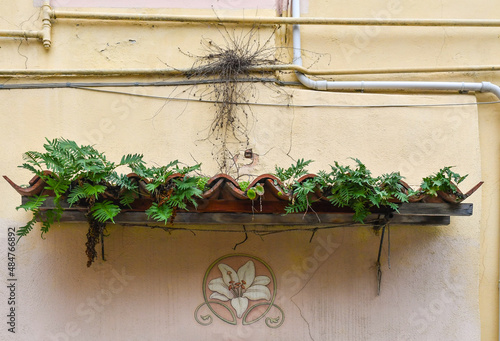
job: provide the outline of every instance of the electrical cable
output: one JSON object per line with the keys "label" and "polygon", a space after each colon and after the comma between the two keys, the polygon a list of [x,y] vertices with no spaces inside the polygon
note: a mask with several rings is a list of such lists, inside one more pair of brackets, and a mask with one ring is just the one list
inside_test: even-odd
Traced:
{"label": "electrical cable", "polygon": [[[173,81],[145,82],[128,82],[104,83],[100,82],[84,83],[73,83],[69,82],[63,83],[42,83],[20,84],[0,84],[0,90],[38,89],[57,88],[66,88],[100,92],[156,99],[176,101],[210,103],[210,104],[219,103],[219,101],[190,98],[173,97],[139,94],[124,91],[97,89],[103,87],[134,87],[169,86],[188,86],[213,84],[224,82],[224,80],[195,80]],[[347,105],[325,104],[298,104],[288,103],[284,104],[276,103],[236,102],[228,104],[243,105],[281,107],[308,108],[391,108],[414,107],[441,107],[460,106],[483,105],[499,104],[500,100],[498,101],[459,103],[418,104],[389,104],[367,105]],[[268,83],[274,83],[283,86],[300,86],[300,82],[286,82],[271,78],[247,78],[237,81],[241,82]]]}
{"label": "electrical cable", "polygon": [[[241,102],[227,103],[230,104],[240,105],[263,106],[285,107],[304,108],[315,108],[319,107],[334,108],[389,108],[412,107],[439,107],[462,106],[481,105],[496,104],[500,103],[500,99],[499,101],[481,102],[455,103],[422,104],[391,104],[369,105],[347,105],[325,104],[296,104],[290,103],[286,104],[272,103]],[[92,91],[134,96],[164,100],[179,101],[187,101],[216,104],[220,101],[189,98],[172,97],[152,95],[148,95],[131,93],[111,90],[96,89],[85,87],[74,87],[74,89],[78,89]]]}

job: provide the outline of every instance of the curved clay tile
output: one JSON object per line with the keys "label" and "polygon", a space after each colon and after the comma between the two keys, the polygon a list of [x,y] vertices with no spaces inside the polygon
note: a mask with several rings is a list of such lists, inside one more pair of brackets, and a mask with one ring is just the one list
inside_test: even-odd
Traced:
{"label": "curved clay tile", "polygon": [[437,192],[440,198],[442,198],[445,202],[452,203],[459,203],[463,202],[466,198],[473,194],[473,193],[485,182],[481,181],[465,194],[463,194],[456,186],[456,188],[458,195],[456,194],[450,194],[440,191]]}
{"label": "curved clay tile", "polygon": [[179,178],[183,178],[186,176],[183,174],[179,173],[175,173],[167,177],[165,183],[167,183],[172,180],[175,179]]}
{"label": "curved clay tile", "polygon": [[222,174],[222,173],[214,176],[208,180],[207,185],[209,186],[214,182],[219,181],[217,180],[223,179],[232,183],[234,184],[232,185],[238,186],[238,182],[233,178],[230,176],[226,174]]}
{"label": "curved clay tile", "polygon": [[[267,187],[266,188],[270,190],[271,194],[276,198],[283,201],[289,201],[291,198],[289,194],[285,192],[283,186],[276,185],[272,179],[266,179],[265,184],[266,182]],[[277,182],[280,183],[282,182]]]}
{"label": "curved clay tile", "polygon": [[438,195],[434,196],[426,194],[424,194],[422,200],[421,198],[421,202],[426,203],[443,203],[446,201]]}
{"label": "curved clay tile", "polygon": [[484,182],[485,181],[481,181],[477,184],[466,193],[464,195],[464,199],[470,196],[481,187]]}
{"label": "curved clay tile", "polygon": [[260,182],[265,182],[265,180],[269,180],[268,179],[274,182],[275,181],[282,187],[284,187],[282,182],[275,176],[271,174],[262,174],[253,180],[248,187],[250,188],[255,186],[256,185]]}
{"label": "curved clay tile", "polygon": [[131,178],[136,178],[140,179],[141,178],[138,174],[134,173],[130,173],[126,175],[128,176],[126,177]]}
{"label": "curved clay tile", "polygon": [[306,174],[302,176],[297,180],[300,184],[301,183],[309,179],[311,179],[317,177],[317,175],[315,174]]}
{"label": "curved clay tile", "polygon": [[226,186],[229,190],[229,193],[234,197],[237,199],[243,200],[247,200],[249,199],[245,193],[245,192],[241,190],[241,189],[230,182],[228,182],[227,184],[226,182]]}
{"label": "curved clay tile", "polygon": [[[218,178],[214,180],[215,181],[217,181],[214,186],[213,184],[210,189],[206,191],[202,194],[202,198],[205,199],[210,199],[212,198],[217,199],[219,195],[223,185],[225,181],[224,178]],[[212,180],[211,184],[215,183],[213,181]]]}
{"label": "curved clay tile", "polygon": [[253,180],[248,187],[250,188],[260,184],[264,186],[264,193],[261,199],[267,201],[282,201],[290,199],[285,190],[285,186],[283,184],[275,175],[271,174],[262,174]]}
{"label": "curved clay tile", "polygon": [[[16,184],[6,176],[3,176],[6,181],[21,195],[24,196],[32,196],[40,194],[43,190],[46,184],[41,178],[37,176],[32,179],[33,184],[32,186],[25,188],[21,187]],[[36,177],[39,180],[33,181]]]}
{"label": "curved clay tile", "polygon": [[[250,200],[234,178],[226,174],[218,174],[207,181],[207,189],[202,195],[202,200]],[[253,180],[249,186],[250,188],[262,183],[265,189],[264,194],[261,199],[268,202],[286,202],[291,200],[291,194],[286,192],[284,184],[275,176],[271,174],[262,174]],[[459,203],[463,201],[480,188],[483,182],[481,181],[464,194],[456,187],[458,195],[454,194],[452,195],[441,192],[436,196],[432,196],[420,193],[409,198],[409,202],[414,202]],[[30,186],[26,188],[17,185],[5,175],[5,179],[21,196],[32,196],[40,194],[44,189],[46,183],[38,176],[33,177],[29,182]],[[126,176],[137,181],[139,188],[139,193],[138,197],[146,199],[150,197],[150,193],[145,189],[149,179],[143,179],[135,173],[131,173]],[[314,194],[311,199],[312,202],[319,201],[329,201],[319,189],[314,192]],[[314,174],[306,174],[296,181],[303,182],[317,176]],[[184,174],[176,173],[168,177],[166,182],[176,178],[183,178]],[[406,182],[400,181],[404,191],[407,193],[412,189]],[[45,176],[53,173],[49,171],[44,171]]]}

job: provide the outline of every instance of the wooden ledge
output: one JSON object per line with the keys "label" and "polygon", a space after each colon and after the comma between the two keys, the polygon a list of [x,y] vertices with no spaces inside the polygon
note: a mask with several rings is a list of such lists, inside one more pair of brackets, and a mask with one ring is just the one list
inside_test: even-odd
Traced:
{"label": "wooden ledge", "polygon": [[[175,219],[174,224],[160,225],[171,227],[177,225],[226,225],[299,226],[309,226],[350,225],[356,223],[352,220],[353,212],[348,209],[331,206],[328,211],[289,214],[285,215],[283,211],[269,212],[259,212],[257,204],[253,213],[243,212],[209,212],[205,211],[201,212],[195,210],[178,212]],[[378,209],[365,219],[367,225],[376,221],[383,220],[386,215],[392,224],[401,225],[450,225],[450,216],[471,216],[473,212],[473,203],[452,204],[446,203],[422,203],[418,202],[401,204],[398,212],[382,213],[389,211],[385,209]],[[124,210],[114,219],[116,224],[130,224],[143,225],[159,223],[153,220],[148,219],[143,210]],[[73,222],[78,223],[87,222],[86,213],[87,209],[80,207],[69,207],[66,202],[62,204],[65,210],[60,222]],[[41,208],[42,212],[54,208],[52,197],[48,199]],[[23,197],[23,203],[27,201],[29,197]]]}

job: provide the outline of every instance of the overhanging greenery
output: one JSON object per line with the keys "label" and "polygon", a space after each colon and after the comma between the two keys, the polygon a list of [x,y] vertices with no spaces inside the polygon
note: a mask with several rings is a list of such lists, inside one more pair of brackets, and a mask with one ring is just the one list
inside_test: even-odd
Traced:
{"label": "overhanging greenery", "polygon": [[[151,199],[151,205],[144,211],[148,218],[165,223],[174,221],[177,211],[196,207],[206,188],[209,178],[199,175],[200,165],[180,166],[176,159],[165,166],[147,167],[141,154],[127,154],[117,163],[110,161],[92,146],[81,146],[70,140],[60,138],[47,141],[44,145],[45,152],[29,151],[22,155],[25,161],[20,167],[31,171],[45,182],[44,190],[16,208],[32,212],[32,219],[17,231],[19,238],[28,235],[38,220],[42,221],[41,231],[43,236],[55,222],[59,221],[64,211],[60,201],[65,199],[70,206],[86,207],[89,226],[87,245],[88,267],[96,257],[95,247],[107,223],[114,223],[114,218],[138,199],[145,196]],[[459,199],[463,198],[456,185],[467,178],[451,171],[451,167],[445,167],[436,173],[423,179],[420,190],[416,191],[404,186],[403,177],[397,172],[374,177],[361,160],[355,159],[356,167],[345,166],[335,162],[329,171],[321,171],[315,176],[308,176],[307,166],[313,161],[300,159],[288,168],[275,167],[275,175],[283,191],[278,194],[290,199],[283,214],[301,213],[312,210],[312,204],[319,196],[327,199],[335,207],[350,207],[354,212],[353,221],[362,223],[371,212],[372,207],[386,207],[397,212],[399,204],[407,202],[413,197],[421,195],[436,195],[441,191],[455,195]],[[248,200],[260,200],[264,194],[264,186],[259,183],[240,182],[239,186]],[[42,212],[42,207],[49,196],[53,197],[54,207]],[[125,167],[133,173],[133,177],[118,173],[118,169]]]}

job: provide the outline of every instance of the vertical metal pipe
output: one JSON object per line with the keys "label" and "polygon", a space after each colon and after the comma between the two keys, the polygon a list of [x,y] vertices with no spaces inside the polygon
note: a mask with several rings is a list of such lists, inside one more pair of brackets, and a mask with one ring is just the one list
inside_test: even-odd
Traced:
{"label": "vertical metal pipe", "polygon": [[42,28],[40,36],[40,38],[42,41],[43,45],[45,49],[49,49],[51,46],[51,25],[52,27],[51,19],[51,15],[52,9],[50,4],[50,0],[45,0],[42,7]]}

